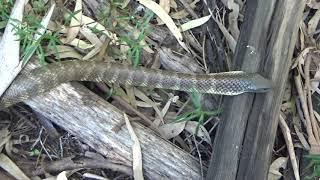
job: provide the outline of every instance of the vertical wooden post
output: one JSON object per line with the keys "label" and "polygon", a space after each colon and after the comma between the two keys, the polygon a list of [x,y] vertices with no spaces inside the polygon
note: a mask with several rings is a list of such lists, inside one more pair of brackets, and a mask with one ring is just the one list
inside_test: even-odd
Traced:
{"label": "vertical wooden post", "polygon": [[224,105],[224,112],[222,116],[222,120],[216,137],[210,166],[207,175],[207,179],[227,180],[240,179],[266,179],[267,175],[277,127],[280,107],[291,62],[294,46],[296,42],[299,25],[302,18],[302,13],[305,5],[305,1],[295,0],[285,0],[281,1],[273,0],[248,0],[244,23],[242,25],[240,37],[236,48],[235,59],[236,68],[249,72],[259,72],[267,78],[272,79],[274,86],[271,92],[264,94],[250,94],[233,97],[226,97]]}

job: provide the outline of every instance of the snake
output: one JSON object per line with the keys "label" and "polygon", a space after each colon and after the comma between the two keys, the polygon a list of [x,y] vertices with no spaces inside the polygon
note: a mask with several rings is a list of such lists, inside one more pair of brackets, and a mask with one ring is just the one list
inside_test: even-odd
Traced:
{"label": "snake", "polygon": [[248,73],[241,71],[235,71],[207,74],[193,74],[176,72],[172,71],[140,67],[134,67],[131,65],[125,65],[117,62],[95,61],[74,61],[64,61],[52,63],[45,66],[36,68],[25,72],[21,71],[9,87],[0,98],[0,105],[4,107],[8,107],[12,105],[29,99],[43,93],[64,83],[72,81],[88,81],[114,83],[125,85],[167,89],[191,92],[225,95],[237,95],[248,92],[267,92],[272,86],[269,80],[256,73]]}

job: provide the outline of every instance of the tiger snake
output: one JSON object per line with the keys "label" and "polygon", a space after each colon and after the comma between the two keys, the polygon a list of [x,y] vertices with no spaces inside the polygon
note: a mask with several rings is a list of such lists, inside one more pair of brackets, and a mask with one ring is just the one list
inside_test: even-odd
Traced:
{"label": "tiger snake", "polygon": [[16,103],[21,102],[45,92],[63,83],[71,81],[89,81],[113,83],[123,84],[127,85],[176,90],[191,92],[206,93],[224,95],[238,95],[247,92],[265,92],[271,88],[271,82],[260,75],[256,73],[247,73],[240,71],[236,71],[207,74],[192,74],[139,67],[134,67],[113,62],[81,61],[64,61],[62,62],[52,63],[44,67],[39,67],[26,72],[22,71],[16,78],[0,99],[0,105],[4,107],[10,106]]}

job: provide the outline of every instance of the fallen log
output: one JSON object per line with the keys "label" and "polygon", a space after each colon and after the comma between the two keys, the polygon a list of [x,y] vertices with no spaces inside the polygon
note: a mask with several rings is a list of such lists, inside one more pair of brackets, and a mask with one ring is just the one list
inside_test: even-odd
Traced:
{"label": "fallen log", "polygon": [[[124,126],[116,133],[113,128],[124,122],[123,112],[118,109],[83,86],[77,83],[63,84],[47,93],[26,101],[27,104],[34,110],[40,113],[50,120],[74,135],[110,160],[118,161],[127,166],[132,166],[132,153],[131,151],[132,141],[125,126]],[[191,179],[201,179],[201,167],[198,161],[189,154],[167,141],[158,136],[155,132],[137,123],[133,123],[134,130],[138,137],[142,148],[143,164],[143,169],[146,177],[153,179],[179,179],[187,177]]]}

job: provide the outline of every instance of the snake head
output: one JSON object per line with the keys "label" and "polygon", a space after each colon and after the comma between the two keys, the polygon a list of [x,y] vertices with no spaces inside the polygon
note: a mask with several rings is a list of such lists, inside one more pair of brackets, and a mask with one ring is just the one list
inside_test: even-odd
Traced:
{"label": "snake head", "polygon": [[257,93],[266,92],[272,89],[272,82],[269,80],[265,78],[258,74],[253,74],[253,76],[251,78],[251,84],[249,88],[249,92],[255,92]]}

